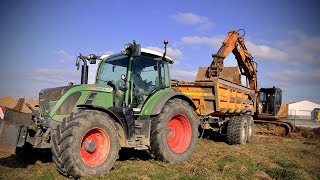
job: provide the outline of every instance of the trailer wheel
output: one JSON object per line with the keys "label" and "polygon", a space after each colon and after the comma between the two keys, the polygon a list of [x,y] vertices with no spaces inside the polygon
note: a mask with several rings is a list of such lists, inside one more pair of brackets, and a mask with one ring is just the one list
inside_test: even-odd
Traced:
{"label": "trailer wheel", "polygon": [[254,124],[253,117],[248,115],[249,116],[246,116],[248,123],[248,127],[247,142],[249,143],[253,141]]}
{"label": "trailer wheel", "polygon": [[197,118],[189,104],[179,99],[172,99],[167,102],[164,106],[160,114],[152,121],[151,128],[151,152],[153,156],[157,159],[162,160],[168,162],[179,162],[189,160],[194,152],[197,141],[198,133],[198,127]]}
{"label": "trailer wheel", "polygon": [[244,116],[234,116],[233,118],[232,116],[228,122],[227,129],[227,140],[228,144],[232,145],[237,144],[245,144],[247,140],[248,132],[248,122],[246,117]]}
{"label": "trailer wheel", "polygon": [[57,166],[59,172],[69,177],[79,178],[81,176],[91,176],[100,175],[110,171],[118,157],[118,153],[120,148],[118,134],[113,119],[108,114],[93,110],[85,110],[72,115],[68,118],[65,118],[62,123],[58,125],[56,133],[52,137],[53,141],[52,148],[53,160]]}

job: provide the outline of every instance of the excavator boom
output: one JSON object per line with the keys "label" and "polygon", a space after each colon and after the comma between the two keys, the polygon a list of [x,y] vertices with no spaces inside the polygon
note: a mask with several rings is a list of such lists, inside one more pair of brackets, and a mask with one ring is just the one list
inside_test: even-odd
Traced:
{"label": "excavator boom", "polygon": [[257,69],[254,62],[253,58],[250,53],[247,49],[244,43],[244,38],[245,32],[243,36],[239,36],[239,31],[245,31],[241,29],[237,31],[233,30],[229,31],[228,35],[223,42],[222,45],[217,53],[212,55],[213,60],[207,72],[208,76],[211,77],[219,77],[220,73],[224,67],[223,62],[226,57],[232,52],[234,54],[238,64],[241,74],[246,76],[249,82],[250,89],[255,91],[257,93],[258,90],[257,85]]}

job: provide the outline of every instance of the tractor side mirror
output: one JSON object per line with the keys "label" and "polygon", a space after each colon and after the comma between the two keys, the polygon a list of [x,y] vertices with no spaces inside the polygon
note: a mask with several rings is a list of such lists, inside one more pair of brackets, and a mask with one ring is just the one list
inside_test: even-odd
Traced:
{"label": "tractor side mirror", "polygon": [[134,40],[132,45],[131,43],[125,45],[123,50],[122,51],[121,50],[122,54],[127,55],[132,57],[136,57],[141,56],[141,46],[140,44],[136,44]]}
{"label": "tractor side mirror", "polygon": [[137,57],[141,56],[141,45],[139,44],[135,44],[135,41],[134,43],[134,51],[132,55],[133,57]]}

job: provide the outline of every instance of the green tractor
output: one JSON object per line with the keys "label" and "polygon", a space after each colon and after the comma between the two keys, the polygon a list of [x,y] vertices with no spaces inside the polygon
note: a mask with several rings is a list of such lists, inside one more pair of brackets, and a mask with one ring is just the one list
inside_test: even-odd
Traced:
{"label": "green tractor", "polygon": [[[194,102],[187,96],[171,88],[169,65],[173,63],[172,59],[166,56],[166,49],[167,41],[165,41],[165,53],[144,49],[134,41],[125,46],[124,50],[120,53],[109,56],[98,56],[94,55],[84,56],[80,54],[77,60],[78,69],[82,63],[81,84],[77,85],[71,84],[67,86],[41,90],[39,94],[39,112],[34,111],[32,120],[26,120],[22,123],[17,123],[17,113],[7,108],[3,119],[1,121],[1,129],[7,127],[15,130],[15,136],[9,136],[2,129],[0,139],[4,139],[18,142],[13,145],[18,149],[28,144],[35,148],[51,148],[53,159],[59,172],[67,176],[76,178],[82,176],[89,176],[100,175],[110,171],[118,157],[120,148],[130,148],[138,150],[148,150],[156,159],[168,162],[181,162],[190,159],[195,149],[198,136],[198,118],[194,112],[195,108]],[[95,84],[88,84],[88,63],[93,64],[100,60],[97,72]]]}

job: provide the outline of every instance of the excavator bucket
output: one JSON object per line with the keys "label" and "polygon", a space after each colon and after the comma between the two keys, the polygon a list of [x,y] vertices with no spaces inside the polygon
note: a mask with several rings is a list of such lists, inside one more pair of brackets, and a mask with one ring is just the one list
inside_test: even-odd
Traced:
{"label": "excavator bucket", "polygon": [[[219,78],[235,83],[241,85],[241,76],[238,69],[240,69],[236,66],[234,67],[224,67],[220,73],[219,76]],[[199,67],[195,82],[200,82],[213,81],[208,76],[207,71],[209,67]]]}

